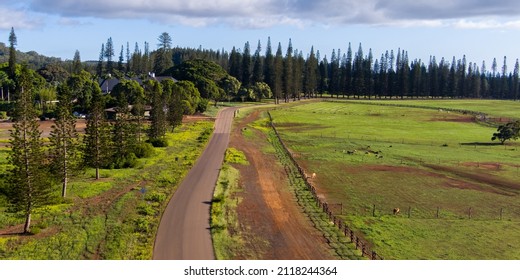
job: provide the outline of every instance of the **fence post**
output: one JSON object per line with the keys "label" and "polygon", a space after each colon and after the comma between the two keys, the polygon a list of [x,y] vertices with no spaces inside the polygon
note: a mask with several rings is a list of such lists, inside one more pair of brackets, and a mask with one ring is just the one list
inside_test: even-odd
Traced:
{"label": "fence post", "polygon": [[503,208],[500,208],[500,220],[502,220],[503,216]]}
{"label": "fence post", "polygon": [[440,207],[437,207],[436,218],[439,218]]}
{"label": "fence post", "polygon": [[376,212],[375,214],[376,210],[376,206],[374,203],[373,208],[373,212],[372,210],[373,217],[376,217]]}
{"label": "fence post", "polygon": [[468,214],[470,220],[472,217],[472,207],[470,207],[468,211]]}
{"label": "fence post", "polygon": [[411,206],[409,206],[408,209],[408,218],[412,217],[411,216]]}

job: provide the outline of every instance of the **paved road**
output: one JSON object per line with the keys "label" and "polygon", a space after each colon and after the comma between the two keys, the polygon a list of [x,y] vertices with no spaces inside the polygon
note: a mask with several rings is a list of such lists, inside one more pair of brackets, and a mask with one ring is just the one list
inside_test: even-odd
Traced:
{"label": "paved road", "polygon": [[230,132],[235,108],[227,108],[220,111],[216,120],[214,133],[202,155],[187,175],[170,201],[161,219],[154,246],[153,259],[162,260],[173,260],[177,259],[192,260],[210,260],[215,258],[210,231],[210,209],[213,192],[223,160],[225,151],[228,145]]}

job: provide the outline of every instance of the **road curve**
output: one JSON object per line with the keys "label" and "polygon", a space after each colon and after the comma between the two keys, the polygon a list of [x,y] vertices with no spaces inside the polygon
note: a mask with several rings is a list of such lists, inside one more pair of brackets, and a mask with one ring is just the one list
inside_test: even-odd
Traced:
{"label": "road curve", "polygon": [[153,259],[160,260],[210,260],[215,259],[210,230],[210,208],[214,189],[223,160],[225,151],[228,145],[230,132],[235,108],[227,108],[220,111],[217,116],[213,135],[203,153],[184,179],[168,204],[160,222],[155,241],[153,255]]}

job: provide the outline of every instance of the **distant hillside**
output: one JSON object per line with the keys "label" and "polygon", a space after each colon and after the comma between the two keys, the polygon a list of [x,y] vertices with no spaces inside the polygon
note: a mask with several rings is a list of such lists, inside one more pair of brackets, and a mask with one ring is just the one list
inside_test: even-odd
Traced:
{"label": "distant hillside", "polygon": [[[49,57],[41,55],[34,51],[30,51],[25,53],[23,52],[17,51],[17,62],[21,63],[22,62],[27,62],[32,69],[38,69],[47,64],[52,63],[60,62],[63,61],[59,58],[53,57]],[[0,42],[0,63],[8,62],[9,56],[9,47],[4,43]]]}

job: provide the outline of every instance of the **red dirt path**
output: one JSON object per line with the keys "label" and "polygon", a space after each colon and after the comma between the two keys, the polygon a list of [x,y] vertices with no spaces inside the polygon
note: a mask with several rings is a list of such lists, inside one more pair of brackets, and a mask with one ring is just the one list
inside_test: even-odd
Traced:
{"label": "red dirt path", "polygon": [[[301,210],[288,186],[288,178],[283,168],[277,161],[276,156],[262,153],[262,148],[269,145],[265,136],[254,130],[255,138],[244,138],[240,130],[258,118],[260,112],[256,111],[236,124],[233,130],[230,145],[244,152],[250,164],[246,166],[236,166],[240,172],[240,184],[244,190],[238,195],[243,199],[238,207],[238,217],[243,232],[246,236],[246,246],[250,251],[254,251],[254,255],[260,259],[334,259],[330,249],[321,233],[313,227],[310,221]],[[238,258],[249,258],[252,256],[238,256]]]}

